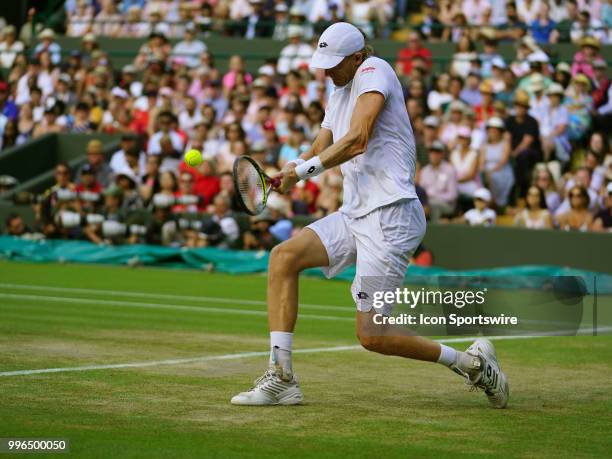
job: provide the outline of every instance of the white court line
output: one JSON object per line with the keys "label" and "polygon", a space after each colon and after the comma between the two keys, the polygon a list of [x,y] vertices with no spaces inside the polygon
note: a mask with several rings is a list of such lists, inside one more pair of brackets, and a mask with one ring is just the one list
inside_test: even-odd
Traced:
{"label": "white court line", "polygon": [[[211,356],[153,361],[99,365],[90,365],[74,367],[53,368],[0,372],[0,377],[17,376],[52,373],[69,372],[75,372],[97,370],[132,368],[140,368],[165,365],[173,365],[222,360],[231,360],[243,358],[265,356],[269,356],[269,351],[259,351]],[[298,349],[293,351],[294,354],[307,354],[327,352],[334,352],[359,350],[363,347],[359,345],[352,345],[348,346],[343,346],[303,349]],[[458,338],[439,339],[435,341],[442,343],[460,343],[473,341],[476,337],[464,337]],[[539,338],[532,336],[501,336],[497,337],[486,337],[489,339],[504,340],[509,339],[522,339]]]}
{"label": "white court line", "polygon": [[[118,369],[127,368],[141,368],[166,365],[177,365],[211,361],[226,360],[231,360],[251,357],[268,356],[270,351],[259,351],[211,356],[153,361],[126,363],[55,368],[10,371],[0,372],[0,377],[17,376],[23,376],[41,374],[67,372],[76,372],[96,370]],[[293,350],[293,354],[308,354],[328,352],[336,352],[357,350],[361,350],[363,346],[357,345],[302,349]],[[486,338],[492,340],[513,340],[543,338],[548,336],[487,336]],[[478,337],[461,337],[459,338],[446,338],[433,340],[441,343],[458,343],[471,342]],[[580,329],[578,332],[590,333],[591,329]],[[612,330],[612,326],[607,328]]]}
{"label": "white court line", "polygon": [[[53,292],[68,292],[91,294],[99,294],[107,296],[117,296],[141,298],[198,301],[208,303],[214,303],[237,304],[266,306],[267,302],[259,300],[232,299],[224,297],[192,296],[188,295],[179,295],[161,294],[145,292],[119,291],[112,291],[93,289],[58,287],[39,285],[0,283],[0,288],[7,288],[19,290],[27,290]],[[342,311],[353,310],[354,305],[341,306],[310,304],[304,304],[300,303],[299,306],[305,308],[325,310],[335,310]]]}
{"label": "white court line", "polygon": [[[109,300],[66,297],[61,297],[38,295],[12,294],[4,293],[0,293],[0,298],[20,300],[39,300],[45,302],[88,304],[118,306],[155,309],[178,310],[205,313],[217,313],[247,315],[268,316],[267,311],[261,311],[227,308],[220,308],[197,306],[178,305],[154,303],[133,302]],[[307,314],[301,314],[300,317],[306,319],[340,321],[354,321],[354,317],[346,317],[330,316]]]}

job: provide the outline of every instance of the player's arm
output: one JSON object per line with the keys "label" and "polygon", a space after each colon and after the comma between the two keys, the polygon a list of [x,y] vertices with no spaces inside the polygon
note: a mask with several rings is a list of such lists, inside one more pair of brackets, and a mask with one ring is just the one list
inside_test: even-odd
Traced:
{"label": "player's arm", "polygon": [[[308,160],[296,168],[286,171],[282,175],[282,182],[277,191],[285,192],[291,189],[295,183],[301,179],[317,175],[324,170],[341,164],[365,152],[376,121],[385,104],[385,97],[379,92],[368,92],[363,94],[357,99],[347,134],[334,143],[330,143],[327,147],[320,151],[315,159],[315,154],[311,154],[309,158],[304,157],[315,149],[314,148],[304,154],[302,159]],[[300,176],[300,169],[305,172],[304,176]],[[311,161],[317,162],[311,165]]]}
{"label": "player's arm", "polygon": [[318,155],[327,148],[333,143],[333,138],[332,131],[325,128],[321,128],[318,133],[310,148],[305,152],[300,155],[300,159],[306,161],[313,157]]}
{"label": "player's arm", "polygon": [[347,134],[327,148],[318,155],[324,168],[327,169],[341,164],[365,152],[375,124],[379,114],[382,110],[385,102],[384,96],[378,92],[367,92],[358,97],[351,119],[349,130]]}

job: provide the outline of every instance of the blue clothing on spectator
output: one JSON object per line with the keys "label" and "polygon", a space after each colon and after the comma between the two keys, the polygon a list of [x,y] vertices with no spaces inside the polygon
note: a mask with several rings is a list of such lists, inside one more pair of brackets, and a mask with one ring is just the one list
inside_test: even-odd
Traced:
{"label": "blue clothing on spectator", "polygon": [[465,87],[460,93],[460,99],[462,100],[470,106],[474,107],[475,106],[480,105],[482,100],[482,96],[478,88],[472,90]]}
{"label": "blue clothing on spectator", "polygon": [[291,236],[292,231],[293,227],[291,221],[287,219],[281,219],[269,228],[270,233],[277,239],[280,241],[288,240]]}
{"label": "blue clothing on spectator", "polygon": [[17,106],[13,101],[7,100],[4,104],[1,113],[11,120],[17,120],[19,110]]}
{"label": "blue clothing on spectator", "polygon": [[121,13],[126,14],[130,8],[130,7],[135,6],[137,6],[140,10],[144,9],[146,2],[145,0],[123,0],[122,4]]}
{"label": "blue clothing on spectator", "polygon": [[556,21],[549,20],[546,25],[542,25],[539,19],[532,22],[531,29],[532,35],[537,44],[545,44],[549,43],[551,33],[555,29],[556,25]]}
{"label": "blue clothing on spectator", "polygon": [[46,50],[49,54],[51,59],[51,62],[55,65],[60,64],[61,60],[61,47],[58,43],[52,42],[47,49],[45,49],[44,43],[40,42],[35,48],[33,54],[34,56],[38,56],[42,52]]}
{"label": "blue clothing on spectator", "polygon": [[481,53],[479,57],[481,64],[481,77],[484,79],[491,77],[492,71],[492,63],[494,59],[498,58],[503,59],[503,58],[500,54],[496,53],[495,54]]}
{"label": "blue clothing on spectator", "polygon": [[281,148],[279,156],[279,160],[282,160],[288,162],[297,159],[301,153],[302,153],[307,149],[302,146],[297,147],[293,147],[285,143]]}

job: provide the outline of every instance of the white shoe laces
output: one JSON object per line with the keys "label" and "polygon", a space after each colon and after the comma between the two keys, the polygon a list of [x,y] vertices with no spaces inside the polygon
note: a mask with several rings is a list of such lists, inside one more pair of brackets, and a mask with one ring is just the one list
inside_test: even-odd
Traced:
{"label": "white shoe laces", "polygon": [[256,389],[260,386],[264,384],[268,381],[278,376],[273,368],[269,368],[263,375],[254,381],[254,385],[252,389],[250,390],[252,391]]}

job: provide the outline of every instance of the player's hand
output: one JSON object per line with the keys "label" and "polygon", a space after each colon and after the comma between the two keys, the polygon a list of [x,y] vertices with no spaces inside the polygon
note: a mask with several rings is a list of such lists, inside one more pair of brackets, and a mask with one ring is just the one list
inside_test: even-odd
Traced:
{"label": "player's hand", "polygon": [[280,184],[276,187],[272,188],[279,193],[284,194],[288,193],[299,180],[295,171],[295,164],[292,163],[285,166],[281,172],[273,178],[273,180],[278,179],[280,180]]}

